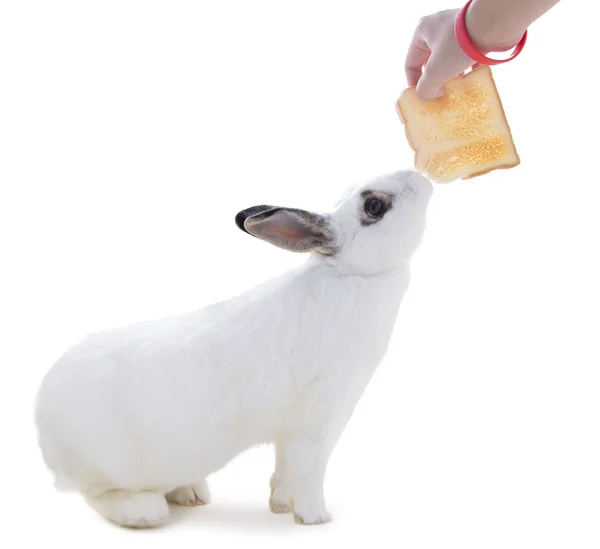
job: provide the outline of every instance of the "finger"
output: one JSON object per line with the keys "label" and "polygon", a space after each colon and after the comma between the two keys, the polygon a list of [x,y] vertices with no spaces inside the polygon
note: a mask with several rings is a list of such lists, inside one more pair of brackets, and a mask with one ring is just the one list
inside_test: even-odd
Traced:
{"label": "finger", "polygon": [[409,47],[405,62],[405,70],[407,81],[409,86],[415,86],[421,77],[424,66],[427,62],[431,52],[425,42],[415,34]]}
{"label": "finger", "polygon": [[450,79],[460,74],[464,69],[464,65],[459,67],[452,63],[448,63],[447,56],[436,51],[431,56],[417,84],[417,93],[420,98],[424,100],[428,100],[444,96],[443,85]]}

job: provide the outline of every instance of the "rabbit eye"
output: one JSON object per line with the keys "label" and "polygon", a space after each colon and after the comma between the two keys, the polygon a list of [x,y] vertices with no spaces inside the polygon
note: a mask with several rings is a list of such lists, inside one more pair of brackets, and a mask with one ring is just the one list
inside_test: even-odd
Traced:
{"label": "rabbit eye", "polygon": [[385,210],[384,204],[380,199],[376,198],[370,198],[365,201],[364,210],[370,217],[377,218],[382,216]]}

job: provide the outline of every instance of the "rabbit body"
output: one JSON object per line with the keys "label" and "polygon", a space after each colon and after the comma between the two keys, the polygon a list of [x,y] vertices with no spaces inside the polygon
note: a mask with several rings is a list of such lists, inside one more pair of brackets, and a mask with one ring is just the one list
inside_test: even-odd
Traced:
{"label": "rabbit body", "polygon": [[[293,512],[297,523],[314,524],[330,521],[322,491],[327,461],[354,408],[386,350],[401,301],[409,282],[408,261],[398,261],[368,273],[357,271],[356,263],[340,261],[342,254],[313,251],[305,264],[240,296],[194,312],[89,335],[63,355],[45,377],[38,396],[36,418],[41,449],[48,467],[54,472],[58,486],[80,492],[90,505],[105,517],[124,526],[152,526],[168,520],[168,501],[188,505],[208,503],[210,496],[205,479],[247,448],[264,443],[275,444],[276,466],[271,482],[271,509],[276,512]],[[349,236],[342,206],[337,217],[330,220],[330,240],[345,248]],[[391,181],[395,184],[422,182],[412,171]],[[353,224],[356,231],[367,228]]]}

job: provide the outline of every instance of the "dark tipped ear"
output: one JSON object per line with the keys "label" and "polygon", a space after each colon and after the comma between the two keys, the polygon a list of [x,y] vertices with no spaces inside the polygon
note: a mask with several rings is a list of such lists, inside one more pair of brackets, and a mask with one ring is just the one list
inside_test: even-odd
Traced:
{"label": "dark tipped ear", "polygon": [[244,225],[247,218],[263,213],[267,212],[271,210],[275,210],[280,209],[273,206],[267,205],[258,205],[241,211],[237,214],[235,218],[235,222],[238,228],[245,232],[249,234]]}
{"label": "dark tipped ear", "polygon": [[236,224],[244,231],[271,244],[283,249],[299,253],[317,251],[324,254],[331,255],[337,247],[337,232],[327,216],[309,212],[303,210],[268,206],[257,206],[240,212],[236,217]]}

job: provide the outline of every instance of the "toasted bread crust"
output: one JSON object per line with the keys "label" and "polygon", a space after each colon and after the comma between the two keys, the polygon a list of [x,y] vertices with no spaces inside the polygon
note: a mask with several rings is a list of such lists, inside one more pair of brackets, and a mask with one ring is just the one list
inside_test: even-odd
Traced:
{"label": "toasted bread crust", "polygon": [[[396,111],[404,127],[407,141],[414,153],[414,167],[439,183],[450,182],[458,178],[466,180],[475,178],[497,169],[507,169],[520,165],[520,160],[506,116],[490,67],[482,66],[466,74],[454,78],[446,84],[445,89],[452,88],[456,89],[484,77],[484,83],[488,88],[488,93],[475,98],[464,95],[462,101],[453,106],[469,113],[466,126],[454,127],[455,138],[437,136],[436,143],[445,145],[445,152],[453,151],[457,155],[459,150],[463,150],[462,169],[468,168],[471,160],[471,171],[458,175],[458,168],[449,168],[450,172],[442,175],[428,172],[428,159],[442,152],[431,150],[431,144],[418,144],[419,138],[415,134],[415,124],[424,113],[435,119],[436,114],[446,112],[453,107],[447,103],[442,105],[436,100],[425,102],[416,97],[415,85],[407,88],[395,103]],[[484,118],[493,118],[497,120],[496,126],[500,127],[497,131],[502,147],[507,149],[499,159],[499,146],[492,153],[484,145],[484,138],[480,136],[473,139],[464,138],[471,133],[477,134],[485,122]],[[481,117],[481,108],[493,105],[492,113],[485,117]],[[411,121],[411,111],[416,105],[420,107],[419,113],[413,112]],[[471,159],[463,153],[470,149]],[[488,152],[490,159],[482,158]],[[470,104],[476,105],[472,111]],[[480,155],[472,153],[478,150]],[[457,133],[457,128],[463,133]],[[478,159],[476,164],[473,157]]]}
{"label": "toasted bread crust", "polygon": [[[400,119],[404,126],[404,130],[407,141],[409,145],[414,152],[414,157],[413,164],[415,168],[418,166],[418,151],[411,138],[410,133],[408,129],[406,117],[403,111],[401,103],[401,97],[396,102],[396,110]],[[416,88],[414,86],[410,88]]]}

